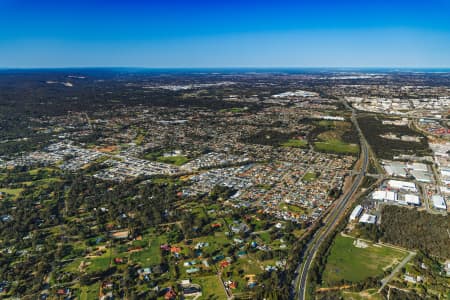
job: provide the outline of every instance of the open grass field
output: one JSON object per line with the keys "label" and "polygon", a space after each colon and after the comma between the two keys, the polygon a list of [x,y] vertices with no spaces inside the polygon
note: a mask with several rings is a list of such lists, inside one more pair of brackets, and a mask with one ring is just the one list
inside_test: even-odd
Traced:
{"label": "open grass field", "polygon": [[269,231],[264,231],[259,233],[258,234],[259,238],[264,241],[264,243],[268,244],[272,241],[270,235]]}
{"label": "open grass field", "polygon": [[357,154],[359,151],[359,146],[355,144],[351,144],[345,143],[337,139],[330,139],[325,141],[319,142],[315,142],[314,145],[315,150],[319,151],[336,153],[343,154]]}
{"label": "open grass field", "polygon": [[80,296],[80,300],[86,300],[93,299],[97,299],[99,295],[99,290],[100,284],[99,282],[89,286],[83,286],[81,289]]}
{"label": "open grass field", "polygon": [[14,200],[18,198],[20,194],[23,190],[22,188],[13,189],[7,188],[0,188],[0,192],[2,192],[8,195],[11,195]]}
{"label": "open grass field", "polygon": [[151,240],[148,247],[144,247],[143,246],[144,250],[137,252],[132,253],[130,257],[131,259],[134,263],[138,263],[145,267],[151,266],[154,265],[161,263],[161,258],[160,245],[164,243],[166,241],[163,241],[161,237],[156,237]]}
{"label": "open grass field", "polygon": [[402,260],[407,254],[406,252],[383,246],[370,245],[366,248],[358,248],[353,245],[355,239],[338,235],[334,241],[332,247],[323,276],[323,281],[325,286],[331,286],[336,282],[340,280],[345,280],[354,282],[358,282],[370,277],[380,276],[383,275],[383,269],[389,266],[394,265]]}
{"label": "open grass field", "polygon": [[185,156],[179,155],[181,156],[161,156],[157,158],[158,163],[159,162],[171,164],[178,166],[180,166],[188,162],[190,160]]}
{"label": "open grass field", "polygon": [[47,167],[43,167],[45,168],[39,168],[33,169],[29,171],[29,174],[34,176],[36,175],[41,171],[49,172],[54,171],[54,169]]}
{"label": "open grass field", "polygon": [[108,250],[106,253],[99,257],[93,258],[86,260],[90,262],[90,263],[87,269],[89,271],[87,272],[91,272],[102,271],[108,269],[110,265],[110,257],[111,259],[110,252],[112,250]]}
{"label": "open grass field", "polygon": [[336,123],[338,122],[331,120],[321,120],[317,122],[318,125],[324,127],[336,127]]}
{"label": "open grass field", "polygon": [[282,147],[290,147],[299,148],[306,147],[308,145],[307,141],[299,139],[289,139],[289,140],[281,144]]}
{"label": "open grass field", "polygon": [[225,292],[218,278],[218,276],[214,275],[210,276],[207,276],[195,278],[193,279],[193,283],[200,284],[202,288],[202,297],[198,299],[226,299],[227,297]]}
{"label": "open grass field", "polygon": [[327,130],[320,133],[317,137],[318,141],[314,142],[314,147],[316,151],[328,152],[332,153],[345,154],[357,154],[359,151],[359,146],[356,144],[348,143],[343,140],[345,140],[343,136],[351,130],[351,123],[347,122],[324,121],[320,121],[318,125],[324,127],[333,128],[331,130]]}
{"label": "open grass field", "polygon": [[293,213],[305,214],[309,213],[306,211],[308,210],[303,207],[302,207],[292,204],[290,204],[284,203],[280,205],[280,208]]}
{"label": "open grass field", "polygon": [[306,182],[310,182],[315,180],[317,177],[315,173],[311,172],[307,172],[302,179],[302,181]]}

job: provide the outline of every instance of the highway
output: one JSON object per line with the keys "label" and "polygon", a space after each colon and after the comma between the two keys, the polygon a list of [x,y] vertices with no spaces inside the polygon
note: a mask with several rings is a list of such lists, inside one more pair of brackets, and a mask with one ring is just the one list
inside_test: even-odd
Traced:
{"label": "highway", "polygon": [[345,209],[349,201],[356,192],[366,173],[369,162],[368,145],[360,128],[357,121],[354,110],[352,108],[352,120],[358,131],[361,142],[361,153],[362,165],[359,173],[353,182],[350,188],[343,196],[334,209],[330,213],[330,215],[323,227],[317,230],[307,247],[306,253],[303,262],[298,266],[297,271],[298,275],[294,282],[295,296],[296,299],[304,300],[306,296],[306,287],[308,274],[314,259],[318,250],[325,239],[333,230],[345,212]]}

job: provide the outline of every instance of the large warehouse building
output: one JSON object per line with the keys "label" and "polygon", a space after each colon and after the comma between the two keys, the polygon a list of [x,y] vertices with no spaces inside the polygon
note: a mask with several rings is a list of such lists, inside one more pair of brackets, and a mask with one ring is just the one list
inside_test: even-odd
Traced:
{"label": "large warehouse building", "polygon": [[415,183],[411,182],[395,180],[389,180],[387,183],[388,188],[398,190],[403,190],[412,192],[417,193],[418,191],[416,186]]}
{"label": "large warehouse building", "polygon": [[439,195],[433,195],[431,201],[432,199],[433,205],[436,209],[442,210],[446,210],[447,208],[446,203],[443,197]]}

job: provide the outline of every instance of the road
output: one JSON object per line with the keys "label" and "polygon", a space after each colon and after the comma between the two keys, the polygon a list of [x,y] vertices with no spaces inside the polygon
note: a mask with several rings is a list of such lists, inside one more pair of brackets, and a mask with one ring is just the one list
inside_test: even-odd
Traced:
{"label": "road", "polygon": [[356,192],[364,177],[369,163],[368,145],[358,124],[355,111],[352,108],[352,120],[358,131],[361,142],[361,153],[362,165],[359,173],[353,182],[351,187],[343,196],[332,212],[331,212],[326,224],[316,232],[307,247],[306,256],[302,264],[298,266],[297,270],[299,274],[294,283],[294,287],[296,291],[295,298],[297,299],[304,300],[306,295],[306,287],[308,274],[318,250],[325,239],[332,231],[345,212],[345,209],[349,201]]}
{"label": "road", "polygon": [[396,267],[388,276],[381,281],[382,282],[382,286],[380,288],[378,292],[380,292],[386,285],[395,275],[397,273],[417,254],[414,252],[410,252],[408,256],[398,265]]}

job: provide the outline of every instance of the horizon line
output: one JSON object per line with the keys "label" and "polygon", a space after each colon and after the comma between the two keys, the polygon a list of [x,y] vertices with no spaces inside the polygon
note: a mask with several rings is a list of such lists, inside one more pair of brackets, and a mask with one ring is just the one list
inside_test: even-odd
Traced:
{"label": "horizon line", "polygon": [[276,70],[285,69],[289,70],[310,69],[347,69],[351,70],[376,69],[395,69],[406,70],[404,69],[423,70],[431,69],[438,70],[450,70],[450,66],[439,67],[429,66],[209,66],[205,67],[197,66],[179,66],[181,67],[173,66],[32,66],[28,67],[0,67],[0,70],[53,70],[76,69],[137,69],[160,70],[184,70],[201,69],[205,70],[210,69],[227,69],[231,70],[242,69],[253,69]]}

